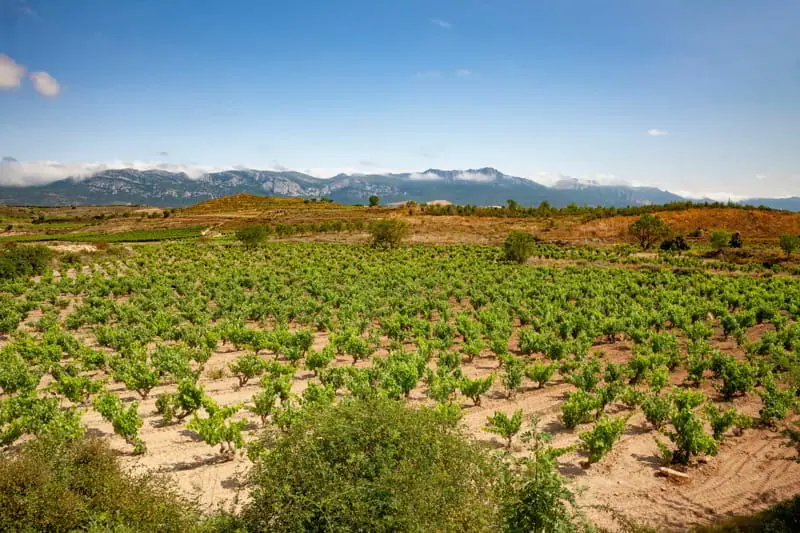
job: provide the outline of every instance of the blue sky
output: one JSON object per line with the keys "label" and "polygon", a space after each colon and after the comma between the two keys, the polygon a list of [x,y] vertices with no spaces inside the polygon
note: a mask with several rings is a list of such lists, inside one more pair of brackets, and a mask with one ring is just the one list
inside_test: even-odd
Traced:
{"label": "blue sky", "polygon": [[34,183],[105,166],[164,166],[194,170],[232,167],[291,168],[325,176],[341,172],[407,171],[494,166],[505,172],[546,182],[562,175],[657,186],[671,190],[739,196],[800,194],[800,2],[794,0],[298,0],[288,1],[122,0],[0,0],[0,157],[5,157],[0,182]]}

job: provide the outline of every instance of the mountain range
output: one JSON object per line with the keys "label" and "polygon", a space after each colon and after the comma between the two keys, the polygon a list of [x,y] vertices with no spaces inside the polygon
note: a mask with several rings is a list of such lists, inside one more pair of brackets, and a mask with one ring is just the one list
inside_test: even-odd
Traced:
{"label": "mountain range", "polygon": [[[657,188],[599,184],[572,179],[561,180],[549,187],[528,179],[507,175],[493,168],[466,170],[445,170],[431,169],[417,173],[375,174],[343,174],[324,179],[293,171],[259,170],[242,169],[208,173],[196,178],[178,172],[126,169],[106,170],[85,178],[67,178],[44,185],[20,187],[0,186],[0,204],[48,206],[128,204],[168,207],[181,207],[213,198],[239,193],[330,199],[343,204],[365,204],[370,196],[377,195],[384,204],[414,200],[418,202],[445,200],[457,204],[502,205],[511,198],[521,205],[537,205],[545,201],[556,207],[561,207],[569,204],[620,207],[685,201],[683,197]],[[748,204],[800,211],[800,198],[762,199],[743,200]]]}

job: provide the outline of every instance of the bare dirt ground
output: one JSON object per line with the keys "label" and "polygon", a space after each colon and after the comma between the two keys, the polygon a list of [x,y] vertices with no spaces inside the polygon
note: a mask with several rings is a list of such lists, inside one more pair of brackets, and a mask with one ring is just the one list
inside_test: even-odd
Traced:
{"label": "bare dirt ground", "polygon": [[[589,518],[599,525],[614,530],[619,528],[619,517],[661,529],[680,531],[692,526],[706,524],[736,514],[750,513],[800,493],[800,463],[793,461],[794,454],[780,434],[762,429],[747,430],[743,436],[730,436],[722,446],[719,455],[690,468],[688,482],[678,483],[655,475],[662,464],[654,439],[655,433],[640,412],[630,417],[624,437],[600,463],[584,468],[585,454],[575,451],[561,458],[561,472],[571,479]],[[162,386],[152,390],[149,399],[140,402],[139,413],[145,419],[141,434],[149,450],[143,457],[130,456],[131,447],[113,433],[111,426],[91,410],[83,417],[91,431],[109,437],[126,465],[151,469],[171,475],[182,490],[195,497],[207,508],[238,506],[244,498],[243,482],[250,463],[242,451],[229,461],[184,428],[182,423],[164,427],[155,409],[155,401],[159,394],[173,390],[174,386]],[[497,437],[483,430],[487,417],[500,410],[509,414],[520,408],[527,414],[540,417],[540,428],[554,434],[554,445],[563,446],[578,443],[577,433],[587,427],[569,430],[560,421],[560,405],[573,387],[557,377],[540,390],[532,386],[525,387],[512,399],[507,398],[497,381],[478,407],[466,398],[459,398],[464,408],[463,423],[468,433],[487,446],[501,453],[503,445]],[[209,395],[222,405],[244,402],[245,406],[237,416],[250,421],[245,440],[256,438],[261,426],[260,420],[245,408],[259,388],[258,380],[252,380],[240,389],[226,366],[243,352],[222,345],[207,363],[201,381]],[[486,376],[499,370],[495,357],[481,357],[463,365],[464,374],[471,377]],[[620,361],[630,357],[629,343],[597,344],[609,361]],[[760,402],[756,395],[735,400],[733,405],[746,414],[757,415]],[[310,372],[300,369],[295,376],[293,392],[300,394],[314,378]],[[429,403],[421,386],[411,393],[409,401],[413,406]],[[126,399],[139,399],[136,394],[115,383],[109,387]],[[733,342],[717,339],[718,346],[741,357]],[[510,453],[524,455],[524,446],[515,440]],[[612,414],[629,412],[622,404],[610,407]],[[315,349],[321,348],[328,340],[322,336],[316,338]],[[672,375],[673,384],[679,384],[684,377],[677,372]],[[703,387],[708,396],[716,396],[712,384]],[[349,365],[351,360],[339,357],[334,365]],[[226,374],[216,380],[208,377],[221,370]],[[360,361],[357,366],[369,365],[369,361]]]}

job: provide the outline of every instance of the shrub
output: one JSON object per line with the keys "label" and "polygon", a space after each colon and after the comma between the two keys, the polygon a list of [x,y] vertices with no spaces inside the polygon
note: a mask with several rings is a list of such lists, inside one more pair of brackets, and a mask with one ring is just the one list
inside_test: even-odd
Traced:
{"label": "shrub", "polygon": [[380,205],[380,197],[376,195],[372,195],[368,197],[369,207],[376,207]]}
{"label": "shrub", "polygon": [[124,438],[126,442],[134,447],[134,454],[138,455],[146,452],[146,447],[144,442],[138,435],[139,428],[143,425],[143,421],[138,414],[138,402],[134,400],[126,410],[117,394],[110,392],[104,392],[95,398],[93,405],[96,411],[106,420],[111,423],[116,434]]}
{"label": "shrub", "polygon": [[297,417],[286,433],[267,432],[260,443],[267,452],[256,457],[250,481],[253,488],[242,516],[247,531],[314,531],[324,527],[328,531],[419,531],[466,532],[496,529],[498,501],[496,468],[483,449],[464,438],[459,429],[437,412],[427,408],[411,409],[391,399],[347,400],[337,405],[318,406]]}
{"label": "shrub", "polygon": [[785,419],[789,411],[795,404],[795,390],[789,389],[784,391],[780,390],[774,380],[770,375],[764,384],[764,389],[758,392],[762,402],[762,406],[759,412],[760,418],[760,422],[764,425],[771,426],[777,421]]}
{"label": "shrub", "polygon": [[481,405],[481,396],[487,393],[494,380],[494,374],[482,379],[476,379],[462,378],[460,386],[461,393],[473,401],[474,405],[479,406]]}
{"label": "shrub", "polygon": [[690,250],[690,246],[682,235],[678,235],[671,239],[664,240],[661,244],[659,248],[663,251],[670,251],[679,253]]}
{"label": "shrub", "polygon": [[800,247],[800,236],[796,235],[788,234],[782,234],[779,238],[779,245],[782,250],[789,256]]}
{"label": "shrub", "polygon": [[657,394],[651,394],[642,402],[641,407],[646,419],[656,430],[660,430],[669,419],[672,407],[670,400]]}
{"label": "shrub", "polygon": [[39,245],[33,246],[24,246],[14,245],[6,248],[0,252],[0,280],[7,279],[23,278],[42,274],[49,264],[52,257],[52,253],[48,247]]}
{"label": "shrub", "polygon": [[397,219],[387,219],[371,222],[367,228],[371,236],[371,246],[381,249],[389,249],[398,247],[408,235],[410,231],[409,225],[406,221]]}
{"label": "shrub", "polygon": [[129,473],[121,467],[114,453],[105,442],[95,439],[80,439],[76,441],[61,441],[46,439],[29,442],[17,454],[0,457],[0,531],[192,531],[196,529],[199,514],[192,502],[185,500],[168,480],[150,473],[139,475]]}
{"label": "shrub", "polygon": [[729,241],[729,248],[739,249],[743,247],[743,240],[740,232],[734,232]]}
{"label": "shrub", "polygon": [[266,369],[266,362],[257,354],[253,352],[249,352],[238,357],[231,363],[228,364],[231,371],[237,378],[239,387],[244,386],[249,380],[262,374]]}
{"label": "shrub", "polygon": [[619,440],[624,431],[627,418],[623,417],[619,417],[614,419],[608,418],[604,418],[595,423],[594,427],[590,431],[580,432],[579,437],[582,442],[582,447],[589,453],[589,464],[597,462],[612,449],[614,443]]}
{"label": "shrub", "polygon": [[525,374],[531,381],[535,382],[540,390],[551,379],[557,368],[556,363],[546,364],[540,361],[536,361],[525,368]]}
{"label": "shrub", "polygon": [[510,449],[513,437],[520,431],[523,418],[523,413],[522,409],[517,409],[510,418],[504,413],[496,411],[493,416],[487,418],[488,423],[484,430],[500,435],[506,440],[506,447]]}
{"label": "shrub", "polygon": [[723,230],[716,230],[711,233],[710,242],[711,246],[716,250],[721,250],[729,246],[731,240],[731,236],[730,232]]}
{"label": "shrub", "polygon": [[668,224],[661,219],[651,214],[647,213],[642,215],[638,220],[629,226],[628,230],[629,234],[635,238],[643,249],[649,249],[661,239],[670,233],[670,228]]}
{"label": "shrub", "polygon": [[511,400],[521,385],[525,370],[525,365],[524,360],[510,355],[500,356],[501,363],[503,367],[503,372],[501,376],[501,381],[506,391],[507,397]]}
{"label": "shrub", "polygon": [[571,429],[575,428],[577,425],[591,421],[593,417],[593,411],[597,409],[598,401],[596,397],[580,389],[570,393],[567,400],[561,405],[562,411],[562,420],[566,426]]}
{"label": "shrub", "polygon": [[505,240],[504,245],[504,259],[508,261],[515,262],[521,264],[526,262],[533,253],[537,242],[537,238],[528,232],[518,231],[512,231]]}
{"label": "shrub", "polygon": [[258,246],[265,241],[268,235],[267,229],[263,226],[249,226],[237,230],[235,234],[236,239],[242,243],[246,247],[250,248]]}

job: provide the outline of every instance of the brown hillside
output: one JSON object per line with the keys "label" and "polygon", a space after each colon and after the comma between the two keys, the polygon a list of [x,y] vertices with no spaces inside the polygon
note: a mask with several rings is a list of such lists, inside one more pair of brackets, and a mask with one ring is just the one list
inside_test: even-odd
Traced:
{"label": "brown hillside", "polygon": [[[800,213],[773,211],[749,210],[734,208],[697,208],[684,211],[659,212],[655,215],[664,220],[678,232],[686,234],[698,229],[708,232],[718,229],[724,229],[733,232],[741,232],[744,239],[751,242],[772,242],[782,234],[800,234]],[[582,229],[607,239],[623,239],[626,235],[628,226],[639,217],[633,216],[622,216],[595,220],[582,225]]]}

